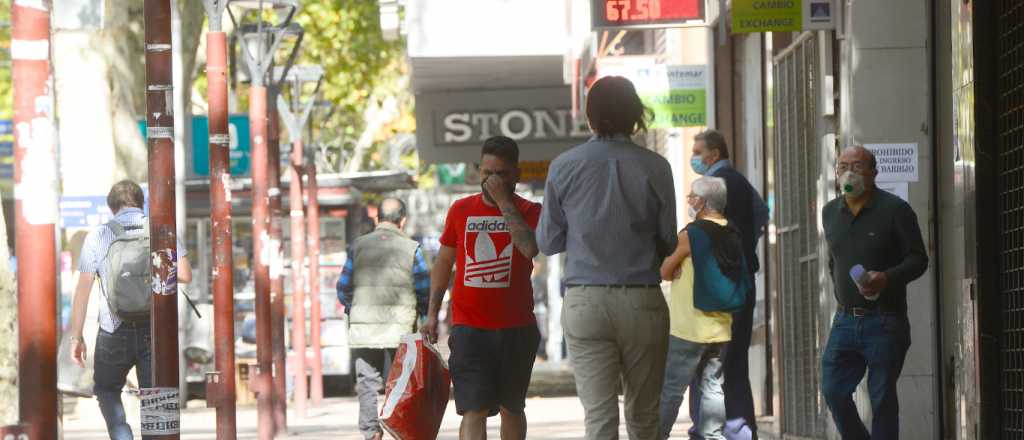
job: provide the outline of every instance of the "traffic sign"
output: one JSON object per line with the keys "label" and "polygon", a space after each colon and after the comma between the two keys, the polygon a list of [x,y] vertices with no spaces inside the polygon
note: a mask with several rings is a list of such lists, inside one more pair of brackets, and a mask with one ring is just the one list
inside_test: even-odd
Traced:
{"label": "traffic sign", "polygon": [[60,203],[60,210],[62,227],[94,227],[104,224],[113,218],[113,214],[107,205],[106,196],[62,196]]}

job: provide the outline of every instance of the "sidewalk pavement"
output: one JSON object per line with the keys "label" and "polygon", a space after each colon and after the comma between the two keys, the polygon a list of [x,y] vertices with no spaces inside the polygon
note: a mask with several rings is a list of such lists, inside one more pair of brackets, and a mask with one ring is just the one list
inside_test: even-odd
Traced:
{"label": "sidewalk pavement", "polygon": [[[362,440],[357,429],[358,402],[352,397],[327,399],[321,407],[308,409],[306,418],[298,419],[291,410],[288,415],[289,434],[279,438],[311,440],[341,439],[346,440]],[[576,397],[536,397],[528,399],[526,408],[529,425],[527,438],[533,440],[582,439],[584,434],[583,409]],[[64,423],[64,440],[102,440],[108,438],[97,408],[93,414],[85,406],[95,406],[95,401],[89,402],[84,400],[79,403],[79,416],[75,418],[66,417]],[[215,439],[215,410],[201,408],[203,401],[191,401],[188,408],[182,412],[182,440]],[[256,409],[252,407],[238,408],[238,440],[256,440]],[[454,403],[450,401],[438,439],[457,439],[460,419],[455,412]],[[684,413],[677,422],[672,438],[682,438],[689,426]],[[499,417],[489,419],[489,438],[499,438]],[[622,416],[620,414],[620,438],[628,438]],[[133,426],[138,427],[136,418]]]}

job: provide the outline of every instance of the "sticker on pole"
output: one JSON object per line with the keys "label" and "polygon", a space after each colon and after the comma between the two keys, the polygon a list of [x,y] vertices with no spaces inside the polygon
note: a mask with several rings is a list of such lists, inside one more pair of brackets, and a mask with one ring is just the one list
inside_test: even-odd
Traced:
{"label": "sticker on pole", "polygon": [[139,391],[141,406],[141,432],[142,436],[159,435],[179,435],[180,423],[179,390],[175,388],[144,388]]}

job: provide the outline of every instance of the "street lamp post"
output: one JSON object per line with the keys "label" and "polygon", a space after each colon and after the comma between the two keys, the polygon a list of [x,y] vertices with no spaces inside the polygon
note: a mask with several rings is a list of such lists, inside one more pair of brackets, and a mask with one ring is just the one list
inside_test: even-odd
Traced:
{"label": "street lamp post", "polygon": [[281,166],[280,141],[280,119],[277,108],[276,96],[280,93],[278,87],[270,87],[267,102],[269,124],[268,137],[268,149],[269,165],[268,176],[270,183],[269,201],[270,219],[270,248],[271,267],[270,271],[271,285],[271,310],[273,381],[273,410],[276,432],[280,433],[287,430],[286,388],[285,309],[282,244],[282,211],[280,170]]}
{"label": "street lamp post", "polygon": [[[289,188],[291,244],[292,294],[292,347],[294,354],[294,400],[296,414],[300,417],[305,417],[307,395],[306,356],[306,324],[304,281],[304,261],[306,244],[302,192],[302,178],[304,166],[303,129],[310,116],[323,76],[323,69],[319,66],[295,66],[286,79],[291,85],[291,107],[282,94],[278,94],[278,109],[288,130],[291,147],[289,175],[290,179]],[[316,84],[312,99],[302,102],[303,86],[311,82]],[[311,298],[318,301],[319,295],[313,295],[311,288]]]}
{"label": "street lamp post", "polygon": [[[248,69],[251,81],[249,110],[252,152],[252,192],[254,276],[256,318],[257,324],[257,370],[253,388],[257,395],[258,427],[258,438],[262,440],[271,439],[279,431],[274,415],[272,372],[272,355],[273,343],[269,264],[273,262],[273,247],[270,242],[269,213],[270,190],[269,183],[270,160],[268,148],[268,83],[273,81],[268,77],[274,62],[274,56],[282,41],[289,35],[290,23],[299,7],[298,0],[228,0],[228,13],[241,36],[238,40],[242,48],[242,56]],[[276,12],[277,23],[267,23],[262,16],[267,9]],[[299,45],[295,45],[293,52],[288,58],[290,66]]]}
{"label": "street lamp post", "polygon": [[281,187],[280,118],[278,100],[285,82],[292,68],[304,35],[302,27],[292,22],[285,30],[284,34],[292,41],[292,45],[279,51],[288,54],[282,66],[273,67],[269,72],[271,78],[268,89],[268,100],[267,104],[269,123],[268,145],[270,189],[269,207],[271,216],[270,235],[272,266],[271,273],[271,299],[273,358],[274,415],[277,432],[285,432],[287,428],[286,362],[285,329],[284,261],[282,248],[283,234],[282,224],[283,220]]}
{"label": "street lamp post", "polygon": [[216,408],[217,439],[236,439],[236,400],[234,332],[233,263],[233,248],[231,216],[230,159],[230,140],[228,128],[227,37],[221,26],[227,0],[205,0],[204,4],[209,18],[209,30],[207,34],[207,68],[209,108],[211,232],[213,263],[215,358],[216,372],[207,375],[206,397],[208,406]]}
{"label": "street lamp post", "polygon": [[310,309],[311,328],[310,335],[313,354],[310,385],[310,397],[313,405],[318,406],[322,403],[323,393],[322,359],[321,344],[321,303],[319,294],[320,288],[319,262],[320,250],[320,229],[316,158],[316,150],[320,145],[323,127],[333,114],[335,107],[329,101],[317,100],[314,104],[315,108],[326,108],[330,109],[321,118],[321,134],[314,138],[311,124],[309,136],[314,143],[309,160],[309,167],[307,173],[307,195],[308,199],[307,212],[308,221],[307,234],[307,242],[309,258],[309,284],[315,295]]}

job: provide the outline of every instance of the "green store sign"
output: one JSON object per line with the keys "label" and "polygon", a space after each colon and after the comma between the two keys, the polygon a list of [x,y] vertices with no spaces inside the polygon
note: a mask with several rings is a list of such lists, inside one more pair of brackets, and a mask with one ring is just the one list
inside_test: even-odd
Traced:
{"label": "green store sign", "polygon": [[641,101],[654,112],[654,118],[651,124],[651,128],[664,128],[702,126],[707,125],[706,108],[706,89],[669,89],[667,93],[657,94],[641,94]]}
{"label": "green store sign", "polygon": [[802,0],[733,0],[732,5],[732,25],[733,33],[774,32],[783,32],[800,31],[803,26],[803,9]]}
{"label": "green store sign", "polygon": [[651,57],[630,57],[608,57],[598,61],[598,76],[621,76],[629,79],[634,85],[642,101],[653,113],[653,119],[649,125],[650,128],[702,127],[707,125],[707,108],[708,68],[704,65],[675,65],[659,64]]}

